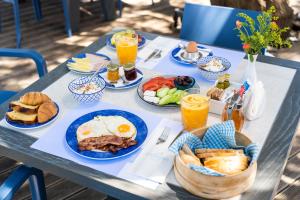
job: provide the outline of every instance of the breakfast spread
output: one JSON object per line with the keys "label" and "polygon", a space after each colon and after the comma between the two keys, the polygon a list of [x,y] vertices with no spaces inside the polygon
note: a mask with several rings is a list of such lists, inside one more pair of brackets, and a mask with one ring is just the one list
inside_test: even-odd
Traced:
{"label": "breakfast spread", "polygon": [[78,147],[81,151],[86,150],[95,151],[99,150],[104,151],[116,152],[122,149],[127,148],[136,144],[135,138],[137,133],[136,127],[127,119],[121,116],[97,116],[91,120],[84,123],[78,127],[76,134],[77,135]]}
{"label": "breakfast spread", "polygon": [[195,81],[192,77],[184,76],[179,76],[175,77],[157,77],[153,78],[146,82],[142,85],[143,97],[144,100],[158,105],[176,104],[180,104],[181,98],[187,94],[184,90],[193,87],[195,83]]}
{"label": "breakfast spread", "polygon": [[46,95],[40,92],[29,92],[25,94],[17,101],[11,101],[9,107],[10,107],[10,111],[6,113],[7,120],[10,121],[19,123],[23,124],[27,124],[44,123],[50,120],[56,115],[58,111],[57,107],[51,99]]}
{"label": "breakfast spread", "polygon": [[69,69],[81,72],[91,72],[96,71],[107,62],[107,58],[97,55],[86,53],[84,58],[79,58],[73,57],[67,64],[67,65],[69,68]]}

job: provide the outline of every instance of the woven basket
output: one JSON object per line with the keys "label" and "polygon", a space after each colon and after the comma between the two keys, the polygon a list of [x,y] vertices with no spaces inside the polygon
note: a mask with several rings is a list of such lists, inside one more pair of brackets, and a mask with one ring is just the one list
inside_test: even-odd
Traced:
{"label": "woven basket", "polygon": [[[193,170],[188,167],[181,159],[179,155],[176,155],[174,163],[174,168],[175,176],[178,182],[188,191],[195,195],[206,198],[211,199],[221,199],[230,198],[238,195],[244,192],[251,187],[255,179],[257,168],[257,163],[255,162],[242,172],[238,174],[233,175],[221,176],[209,176]],[[251,140],[243,134],[236,132],[235,136],[237,145],[248,146],[251,142]],[[192,132],[192,133],[200,138],[202,138],[208,128],[204,128],[202,129],[198,129]]]}

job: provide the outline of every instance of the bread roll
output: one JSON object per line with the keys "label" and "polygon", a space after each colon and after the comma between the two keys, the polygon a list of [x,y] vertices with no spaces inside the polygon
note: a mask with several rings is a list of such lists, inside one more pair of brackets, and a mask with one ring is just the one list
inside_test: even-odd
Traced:
{"label": "bread roll", "polygon": [[240,155],[232,156],[219,156],[206,158],[204,161],[204,166],[208,168],[212,169],[226,175],[233,175],[239,173],[244,170],[248,168],[248,157],[244,156],[246,155],[238,154]]}
{"label": "bread roll", "polygon": [[243,156],[243,150],[226,149],[196,149],[195,152],[196,152],[196,156],[201,159],[204,158],[219,156],[233,156],[242,154]]}
{"label": "bread roll", "polygon": [[11,109],[17,112],[18,112],[25,114],[35,114],[37,113],[38,105],[36,106],[27,105],[22,103],[18,101],[14,101],[10,102],[10,105],[9,105]]}
{"label": "bread roll", "polygon": [[38,121],[39,123],[43,123],[48,121],[57,114],[58,111],[56,105],[51,101],[47,102],[46,102],[41,105],[40,106],[38,110],[38,115],[37,113]]}
{"label": "bread roll", "polygon": [[181,159],[186,165],[191,164],[193,164],[197,166],[202,166],[201,162],[200,161],[197,157],[192,156],[185,153],[183,152],[185,151],[180,150],[179,153]]}
{"label": "bread roll", "polygon": [[20,98],[20,102],[24,104],[29,105],[35,106],[36,105],[40,105],[46,102],[51,101],[51,99],[46,95],[40,92],[29,92],[25,94]]}
{"label": "bread roll", "polygon": [[35,114],[25,114],[15,111],[10,111],[12,112],[7,112],[6,115],[8,120],[10,121],[26,124],[32,124],[36,122],[37,115]]}

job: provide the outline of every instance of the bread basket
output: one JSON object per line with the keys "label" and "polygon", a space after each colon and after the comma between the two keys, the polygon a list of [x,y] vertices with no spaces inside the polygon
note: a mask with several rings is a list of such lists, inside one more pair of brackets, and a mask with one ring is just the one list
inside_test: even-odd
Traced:
{"label": "bread basket", "polygon": [[[174,162],[174,170],[175,176],[178,182],[188,191],[195,195],[206,198],[211,199],[224,199],[233,197],[238,195],[244,192],[251,187],[255,179],[257,169],[257,165],[256,161],[250,165],[247,169],[238,174],[225,176],[214,176],[206,175],[191,169],[182,161],[179,155],[176,155]],[[247,146],[252,143],[250,139],[243,134],[236,131],[235,136],[237,145]],[[192,133],[200,138],[202,138],[208,128],[201,128],[203,129],[198,129],[191,132]]]}

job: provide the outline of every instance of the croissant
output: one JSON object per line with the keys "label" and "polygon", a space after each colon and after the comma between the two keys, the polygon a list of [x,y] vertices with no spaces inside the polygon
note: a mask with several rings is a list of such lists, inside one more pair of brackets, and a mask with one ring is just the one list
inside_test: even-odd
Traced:
{"label": "croissant", "polygon": [[212,169],[226,175],[231,175],[239,173],[244,170],[248,168],[248,159],[245,155],[239,154],[241,155],[231,156],[219,156],[206,158],[204,161],[204,166],[208,168]]}
{"label": "croissant", "polygon": [[35,106],[36,105],[40,105],[45,102],[51,101],[51,99],[46,95],[40,92],[29,92],[25,94],[20,98],[20,102],[24,104],[29,105]]}
{"label": "croissant", "polygon": [[37,116],[38,120],[39,123],[43,123],[48,121],[57,114],[58,111],[56,105],[51,101],[47,102],[46,102],[39,106],[38,112]]}

